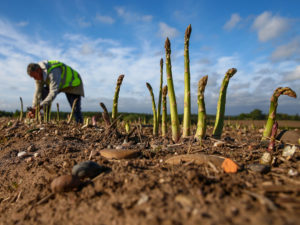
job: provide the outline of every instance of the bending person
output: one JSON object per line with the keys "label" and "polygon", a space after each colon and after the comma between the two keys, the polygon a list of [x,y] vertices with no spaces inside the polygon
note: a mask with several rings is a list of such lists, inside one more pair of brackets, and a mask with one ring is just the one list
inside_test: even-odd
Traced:
{"label": "bending person", "polygon": [[52,60],[50,61],[44,61],[37,63],[30,63],[27,68],[27,72],[29,76],[35,79],[36,83],[36,87],[34,95],[32,104],[33,110],[28,115],[34,117],[37,104],[41,107],[45,106],[49,106],[55,98],[58,93],[63,92],[65,93],[71,108],[75,99],[78,99],[74,110],[74,114],[76,122],[83,123],[83,118],[81,110],[81,96],[84,97],[84,93],[83,84],[80,76],[78,72],[73,69],[69,66],[61,62]]}

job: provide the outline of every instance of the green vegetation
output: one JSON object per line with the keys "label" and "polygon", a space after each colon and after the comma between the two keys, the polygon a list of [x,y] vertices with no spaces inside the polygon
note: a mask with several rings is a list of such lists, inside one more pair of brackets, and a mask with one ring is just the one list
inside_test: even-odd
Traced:
{"label": "green vegetation", "polygon": [[[262,111],[258,109],[255,109],[249,113],[242,113],[238,115],[232,115],[224,116],[225,120],[232,120],[230,121],[239,120],[267,120],[267,114],[262,113]],[[120,121],[138,121],[139,118],[147,123],[152,122],[153,116],[152,114],[144,113],[122,112],[118,112],[123,115]],[[276,118],[278,121],[283,120],[300,121],[300,115],[298,114],[293,115],[277,113]],[[16,110],[15,112],[0,111],[0,117],[20,118],[20,110]],[[101,118],[101,113],[99,112],[87,111],[82,113],[84,117],[91,117],[98,114]],[[67,115],[71,112],[59,112],[59,116],[60,120],[67,120]],[[213,125],[214,123],[215,115],[206,115],[209,125]],[[191,124],[197,124],[198,114],[191,114]],[[183,114],[178,114],[179,121],[183,121]],[[167,117],[169,124],[170,120],[170,114]],[[51,113],[57,113],[56,111]],[[111,112],[110,115],[111,117]]]}

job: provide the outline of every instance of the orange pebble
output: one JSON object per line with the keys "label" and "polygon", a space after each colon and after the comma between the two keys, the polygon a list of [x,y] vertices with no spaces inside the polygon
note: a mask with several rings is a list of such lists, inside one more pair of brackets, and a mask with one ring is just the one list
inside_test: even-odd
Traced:
{"label": "orange pebble", "polygon": [[236,173],[238,169],[238,165],[230,159],[229,158],[225,158],[225,159],[222,164],[221,166],[226,173]]}

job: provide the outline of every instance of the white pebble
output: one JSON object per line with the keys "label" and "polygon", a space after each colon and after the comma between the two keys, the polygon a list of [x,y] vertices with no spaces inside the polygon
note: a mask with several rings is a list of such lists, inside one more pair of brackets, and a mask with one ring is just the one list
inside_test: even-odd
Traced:
{"label": "white pebble", "polygon": [[20,152],[16,155],[20,158],[23,158],[27,156],[27,152],[23,151]]}
{"label": "white pebble", "polygon": [[213,146],[215,147],[219,147],[224,146],[224,142],[222,141],[219,141],[215,142]]}

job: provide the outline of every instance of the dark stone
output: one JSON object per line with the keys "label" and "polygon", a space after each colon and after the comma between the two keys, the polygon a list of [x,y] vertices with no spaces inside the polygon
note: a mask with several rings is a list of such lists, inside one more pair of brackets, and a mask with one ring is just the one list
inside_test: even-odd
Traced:
{"label": "dark stone", "polygon": [[248,169],[255,172],[264,173],[268,173],[270,171],[271,167],[267,165],[259,164],[251,164],[247,166],[247,170]]}
{"label": "dark stone", "polygon": [[104,172],[106,168],[101,166],[95,162],[91,161],[84,161],[86,162],[82,162],[76,165],[72,168],[72,175],[77,176],[80,178],[93,178],[95,177],[102,172]]}

